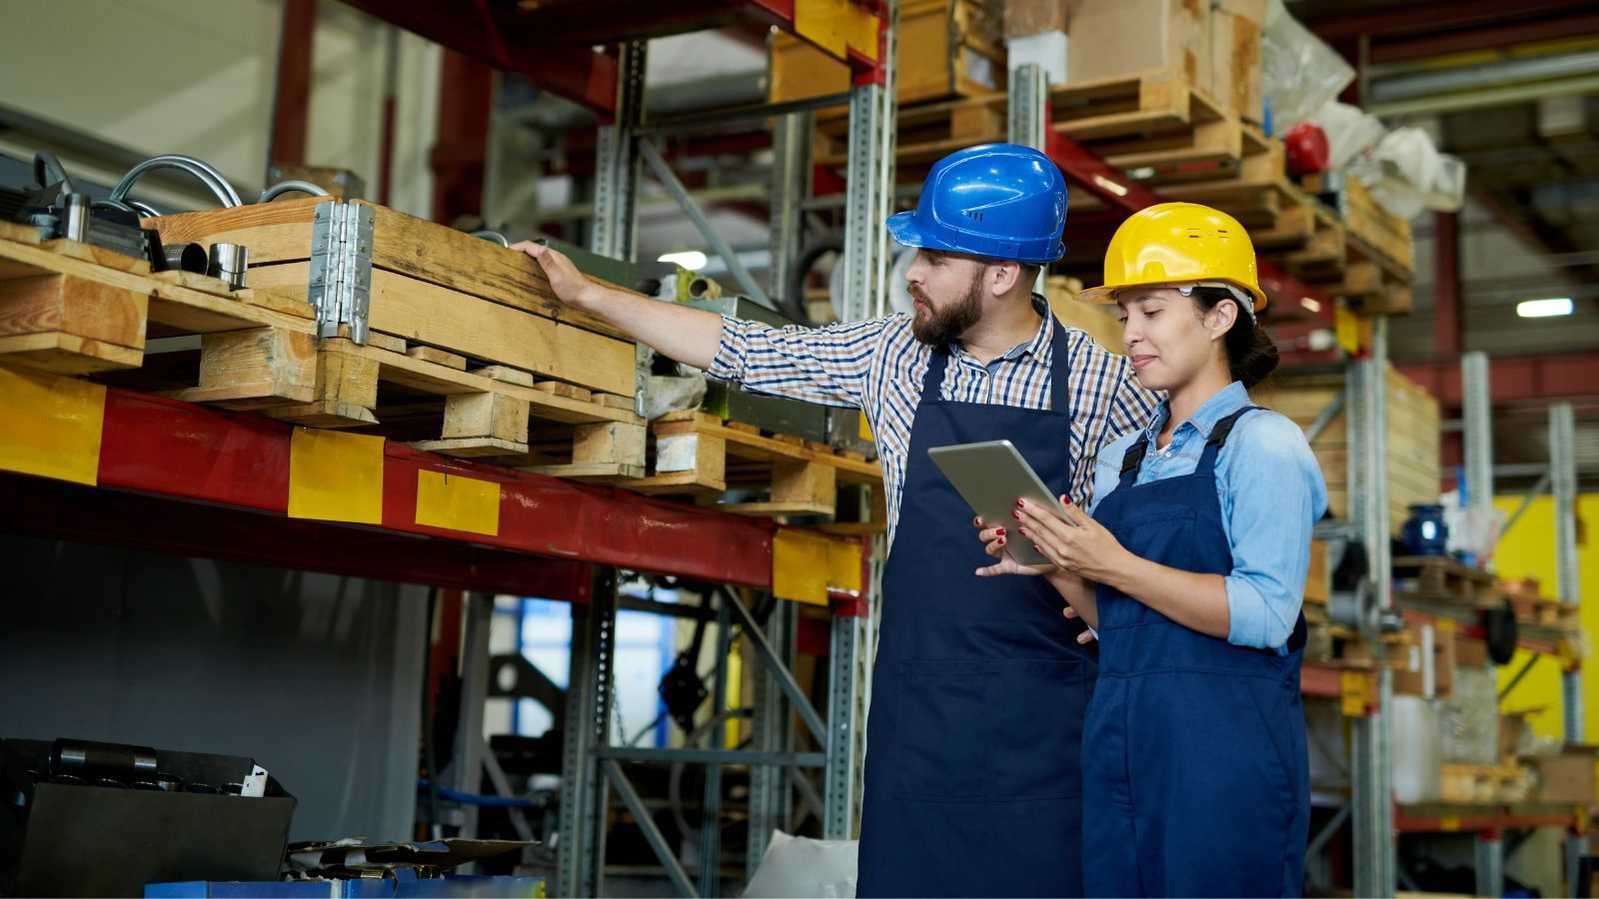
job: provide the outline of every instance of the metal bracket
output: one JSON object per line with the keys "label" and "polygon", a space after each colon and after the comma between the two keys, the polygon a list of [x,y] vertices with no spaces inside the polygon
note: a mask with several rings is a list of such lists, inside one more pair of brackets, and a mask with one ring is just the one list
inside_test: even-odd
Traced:
{"label": "metal bracket", "polygon": [[309,273],[308,300],[316,310],[319,337],[339,337],[341,327],[348,327],[349,337],[358,344],[365,344],[367,337],[372,276],[373,212],[368,206],[330,201],[316,205],[313,223],[312,250]]}

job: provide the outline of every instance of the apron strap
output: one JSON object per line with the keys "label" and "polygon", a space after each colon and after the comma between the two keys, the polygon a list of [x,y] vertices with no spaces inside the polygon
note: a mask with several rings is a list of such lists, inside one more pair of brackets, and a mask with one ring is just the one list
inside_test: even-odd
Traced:
{"label": "apron strap", "polygon": [[937,402],[940,398],[939,393],[950,355],[947,344],[934,348],[922,385],[921,402],[926,403]]}
{"label": "apron strap", "polygon": [[1149,441],[1146,435],[1140,432],[1134,442],[1128,448],[1124,456],[1117,489],[1133,487],[1148,449]]}
{"label": "apron strap", "polygon": [[1213,426],[1196,469],[1196,474],[1213,474],[1217,457],[1238,421],[1242,416],[1261,407],[1251,405],[1243,407],[1221,419]]}
{"label": "apron strap", "polygon": [[1052,324],[1051,349],[1051,410],[1065,415],[1069,426],[1071,418],[1071,394],[1069,378],[1070,362],[1070,354],[1067,334],[1060,322],[1047,308],[1045,312]]}

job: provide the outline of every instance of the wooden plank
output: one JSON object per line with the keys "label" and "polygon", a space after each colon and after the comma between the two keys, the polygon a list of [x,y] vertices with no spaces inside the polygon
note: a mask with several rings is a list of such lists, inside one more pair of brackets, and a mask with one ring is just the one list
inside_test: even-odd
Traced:
{"label": "wooden plank", "polygon": [[[594,394],[590,391],[573,385],[555,381],[544,381],[534,385],[536,390],[582,401],[593,401]],[[631,401],[621,397],[628,403],[627,409],[632,407]]]}
{"label": "wooden plank", "polygon": [[52,252],[88,263],[129,273],[142,275],[150,273],[150,265],[147,259],[127,255],[97,245],[62,239],[40,242],[41,247]]}
{"label": "wooden plank", "polygon": [[84,278],[58,274],[16,279],[0,282],[0,337],[61,331],[89,341],[143,350],[149,297],[140,292]]}
{"label": "wooden plank", "polygon": [[[374,270],[369,324],[372,329],[543,375],[581,384],[620,395],[634,394],[634,344],[580,329],[388,271]],[[309,262],[272,266],[263,271],[263,285],[303,296],[309,271]]]}
{"label": "wooden plank", "polygon": [[116,369],[136,368],[142,365],[144,355],[141,350],[113,345],[61,332],[48,332],[35,334],[0,336],[0,357],[7,362],[64,375],[80,375]]}
{"label": "wooden plank", "polygon": [[534,313],[601,334],[627,339],[624,333],[598,319],[563,304],[553,294],[540,266],[523,252],[502,247],[466,233],[364,201],[357,202],[374,210],[373,266],[382,268],[504,305]]}
{"label": "wooden plank", "polygon": [[528,449],[527,444],[494,437],[463,437],[413,442],[410,446],[424,451],[465,458],[490,458],[525,455]]}
{"label": "wooden plank", "polygon": [[424,345],[418,344],[403,348],[403,352],[412,358],[437,364],[462,371],[466,369],[467,362],[464,356]]}
{"label": "wooden plank", "polygon": [[269,405],[286,405],[310,402],[317,398],[318,365],[316,341],[311,335],[267,327],[243,331],[203,335],[198,386],[171,394],[187,402],[228,403],[233,408],[259,408]]}
{"label": "wooden plank", "polygon": [[627,485],[644,477],[646,470],[643,465],[611,462],[595,462],[519,467],[522,471],[570,480]]}
{"label": "wooden plank", "polygon": [[312,225],[318,203],[333,202],[324,196],[278,200],[268,204],[250,204],[233,208],[209,210],[141,219],[142,227],[158,230],[164,244],[196,243],[206,247],[214,243],[234,243],[248,247],[251,267],[265,263],[307,260],[311,254]]}

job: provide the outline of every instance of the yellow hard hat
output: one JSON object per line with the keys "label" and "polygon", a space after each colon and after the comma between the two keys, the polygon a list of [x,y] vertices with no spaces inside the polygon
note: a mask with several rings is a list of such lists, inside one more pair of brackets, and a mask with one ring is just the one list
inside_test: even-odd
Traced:
{"label": "yellow hard hat", "polygon": [[1104,260],[1104,285],[1083,291],[1079,298],[1095,302],[1113,302],[1116,290],[1139,286],[1210,284],[1240,289],[1253,297],[1254,311],[1265,309],[1268,300],[1258,283],[1255,252],[1248,234],[1235,218],[1211,207],[1186,202],[1170,202],[1151,206],[1134,213],[1119,226],[1108,246]]}

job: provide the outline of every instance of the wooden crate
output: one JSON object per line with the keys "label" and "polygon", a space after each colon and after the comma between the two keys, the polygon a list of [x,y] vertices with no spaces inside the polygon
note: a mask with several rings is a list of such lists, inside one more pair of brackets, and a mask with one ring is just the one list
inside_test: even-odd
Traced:
{"label": "wooden crate", "polygon": [[1331,178],[1323,174],[1314,174],[1301,179],[1306,190],[1332,198],[1332,206],[1353,235],[1371,247],[1373,252],[1408,272],[1414,270],[1414,244],[1410,222],[1389,212],[1372,198],[1361,181],[1350,177]]}
{"label": "wooden crate", "polygon": [[[475,360],[528,372],[539,378],[565,382],[597,392],[629,397],[634,393],[634,342],[604,323],[566,307],[555,298],[536,263],[526,256],[455,230],[357,200],[374,214],[369,322],[371,330]],[[322,197],[145,219],[145,226],[160,230],[164,243],[229,241],[249,247],[251,264],[247,283],[305,299],[309,294],[314,216],[319,205],[332,202]]]}
{"label": "wooden crate", "polygon": [[[1436,503],[1440,494],[1441,467],[1440,458],[1441,424],[1437,399],[1389,366],[1388,393],[1387,470],[1392,530],[1397,535],[1408,516],[1410,504]],[[1309,427],[1343,389],[1343,376],[1303,377],[1284,375],[1271,379],[1255,392],[1257,401],[1295,420],[1302,427]],[[1348,517],[1347,492],[1348,467],[1346,414],[1341,413],[1311,442],[1328,488],[1330,508],[1335,517]]]}
{"label": "wooden crate", "polygon": [[[733,513],[782,516],[796,515],[833,517],[839,486],[865,485],[882,490],[881,465],[856,454],[794,436],[765,434],[751,426],[723,420],[700,412],[669,412],[650,426],[654,437],[652,476],[625,484],[630,489],[649,494],[689,496],[706,503],[717,503]],[[761,494],[754,499],[729,496],[730,490]]]}
{"label": "wooden crate", "polygon": [[[895,76],[898,102],[909,103],[1001,92],[1006,90],[1006,59],[1000,29],[1001,12],[993,0],[907,0],[899,8],[899,56]],[[850,88],[849,68],[791,34],[775,34],[771,40],[768,98],[775,103],[843,93]]]}
{"label": "wooden crate", "polygon": [[1533,779],[1525,768],[1512,762],[1491,766],[1448,763],[1441,764],[1440,800],[1447,803],[1486,805],[1525,801],[1531,796]]}
{"label": "wooden crate", "polygon": [[1429,599],[1465,605],[1493,607],[1501,604],[1504,595],[1497,589],[1493,575],[1480,569],[1467,566],[1452,558],[1441,556],[1403,556],[1393,559],[1393,571],[1397,590]]}

